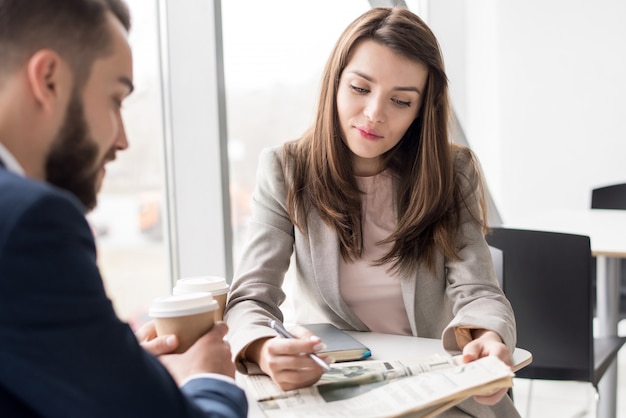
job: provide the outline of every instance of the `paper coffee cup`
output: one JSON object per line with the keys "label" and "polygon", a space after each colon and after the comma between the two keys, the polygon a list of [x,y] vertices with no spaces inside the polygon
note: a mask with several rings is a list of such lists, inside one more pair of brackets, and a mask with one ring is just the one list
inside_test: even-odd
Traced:
{"label": "paper coffee cup", "polygon": [[230,287],[225,278],[217,276],[194,276],[177,280],[176,284],[173,290],[173,294],[176,295],[197,292],[211,292],[214,298],[218,303],[219,307],[216,313],[216,320],[222,320],[228,293]]}
{"label": "paper coffee cup", "polygon": [[183,353],[199,338],[211,329],[215,322],[215,316],[219,305],[210,292],[195,292],[158,298],[154,300],[148,314],[154,319],[157,335],[163,335],[176,334],[179,340],[179,345],[174,353]]}

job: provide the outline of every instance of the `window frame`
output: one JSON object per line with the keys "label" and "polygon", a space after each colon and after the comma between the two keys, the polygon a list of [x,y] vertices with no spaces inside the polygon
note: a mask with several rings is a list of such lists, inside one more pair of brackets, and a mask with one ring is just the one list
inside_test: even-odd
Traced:
{"label": "window frame", "polygon": [[170,245],[172,281],[184,277],[199,275],[219,275],[231,282],[233,274],[226,119],[222,43],[221,1],[184,2],[163,0],[159,2],[163,80],[165,135],[165,159],[167,220],[166,224]]}

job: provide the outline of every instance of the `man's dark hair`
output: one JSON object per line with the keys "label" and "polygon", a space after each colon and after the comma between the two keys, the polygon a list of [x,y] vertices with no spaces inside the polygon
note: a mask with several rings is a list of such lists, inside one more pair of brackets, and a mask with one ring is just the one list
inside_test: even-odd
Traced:
{"label": "man's dark hair", "polygon": [[123,0],[0,0],[0,77],[14,70],[25,63],[36,51],[43,49],[53,49],[68,62],[75,76],[75,87],[79,88],[86,82],[94,60],[109,53],[111,40],[106,25],[107,12],[111,12],[122,24],[126,30],[130,30],[130,17],[128,9]]}

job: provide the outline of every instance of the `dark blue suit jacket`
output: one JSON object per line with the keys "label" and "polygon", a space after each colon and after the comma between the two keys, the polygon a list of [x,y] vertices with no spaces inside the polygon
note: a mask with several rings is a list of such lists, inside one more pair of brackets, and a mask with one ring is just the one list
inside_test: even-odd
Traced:
{"label": "dark blue suit jacket", "polygon": [[23,178],[8,172],[0,163],[0,416],[7,418],[37,416],[62,417],[246,417],[247,403],[244,393],[238,387],[219,380],[205,378],[193,380],[180,389],[158,360],[140,347],[130,327],[118,319],[106,294],[96,262],[96,253],[93,236],[83,213],[83,207],[74,196],[46,184]]}

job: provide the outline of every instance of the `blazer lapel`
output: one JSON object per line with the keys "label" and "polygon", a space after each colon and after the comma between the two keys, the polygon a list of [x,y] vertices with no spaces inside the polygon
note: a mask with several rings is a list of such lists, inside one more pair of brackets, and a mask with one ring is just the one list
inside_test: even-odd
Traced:
{"label": "blazer lapel", "polygon": [[401,278],[401,288],[404,304],[410,325],[412,334],[414,336],[418,336],[415,315],[416,291],[416,285],[418,278],[422,274],[422,270],[421,265],[414,277],[410,278]]}
{"label": "blazer lapel", "polygon": [[342,299],[340,293],[338,272],[339,268],[340,252],[338,239],[335,232],[326,224],[322,220],[317,214],[311,214],[309,218],[308,228],[312,260],[312,267],[316,284],[326,304],[343,320],[353,329],[363,331],[369,330],[366,325],[356,317]]}
{"label": "blazer lapel", "polygon": [[[420,265],[415,273],[413,277],[403,278],[401,280],[401,291],[404,304],[413,336],[418,336],[415,312],[416,312],[415,305],[417,303],[416,296],[417,286],[416,286],[418,278],[423,274],[423,267]],[[394,177],[393,186],[393,202],[396,219],[397,224],[397,198],[398,182],[396,177]]]}

